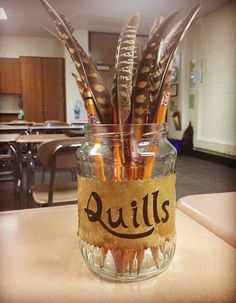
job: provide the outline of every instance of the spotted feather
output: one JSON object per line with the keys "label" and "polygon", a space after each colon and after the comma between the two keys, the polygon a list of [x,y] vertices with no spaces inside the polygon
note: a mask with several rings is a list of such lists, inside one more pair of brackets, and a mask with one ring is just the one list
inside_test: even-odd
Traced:
{"label": "spotted feather", "polygon": [[173,25],[176,16],[176,12],[166,19],[160,24],[156,22],[156,27],[152,29],[141,59],[137,71],[137,76],[134,85],[132,95],[133,103],[132,101],[131,120],[135,123],[145,123],[147,116],[148,101],[149,95],[149,89],[150,85],[149,80],[150,75],[154,72],[156,63],[155,58],[159,49],[161,40],[167,35],[170,29]]}
{"label": "spotted feather", "polygon": [[156,121],[156,117],[160,103],[161,98],[161,94],[164,86],[168,82],[170,78],[171,68],[175,54],[178,49],[178,46],[184,37],[187,31],[197,14],[200,9],[200,5],[197,5],[181,20],[169,41],[165,50],[164,54],[161,59],[158,63],[156,70],[152,77],[151,82],[152,83],[151,90],[151,94],[150,98],[151,102],[149,102],[149,115],[148,122],[152,123]]}
{"label": "spotted feather", "polygon": [[[56,28],[58,32],[59,37],[64,43],[66,47],[69,52],[72,59],[79,75],[75,79],[80,79],[78,84],[79,88],[86,87],[90,87],[93,93],[95,105],[99,120],[103,123],[111,123],[113,110],[111,99],[108,91],[105,86],[101,77],[96,70],[92,62],[83,49],[76,40],[73,35],[74,30],[72,26],[66,19],[63,15],[61,15],[45,0],[40,0],[43,5],[51,18],[53,19]],[[103,100],[103,104],[99,103],[99,100]]]}

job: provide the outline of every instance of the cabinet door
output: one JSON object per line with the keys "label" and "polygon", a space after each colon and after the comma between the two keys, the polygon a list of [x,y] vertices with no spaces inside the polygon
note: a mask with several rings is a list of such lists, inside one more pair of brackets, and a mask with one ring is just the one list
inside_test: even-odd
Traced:
{"label": "cabinet door", "polygon": [[3,93],[10,94],[21,94],[21,89],[20,68],[20,63],[19,59],[15,58],[0,58],[0,93],[5,94]]}
{"label": "cabinet door", "polygon": [[64,73],[65,75],[64,68],[64,59],[60,58],[42,58],[42,76],[43,98],[43,104],[44,120],[56,120],[65,121],[65,88]]}
{"label": "cabinet door", "polygon": [[89,34],[90,44],[90,51],[92,60],[96,66],[100,64],[108,67],[108,71],[99,71],[99,72],[102,77],[107,88],[110,90],[112,85],[114,73],[115,57],[117,45],[117,40],[118,42],[119,35],[115,34],[105,33],[90,32]]}
{"label": "cabinet door", "polygon": [[43,121],[43,99],[42,76],[42,69],[41,58],[35,57],[21,57],[21,69],[22,91],[22,98],[23,108],[26,120],[30,121],[39,122]]}

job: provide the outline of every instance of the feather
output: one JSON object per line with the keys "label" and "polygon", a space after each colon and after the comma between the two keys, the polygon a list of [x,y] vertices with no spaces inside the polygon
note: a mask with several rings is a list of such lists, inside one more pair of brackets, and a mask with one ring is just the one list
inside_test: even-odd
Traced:
{"label": "feather", "polygon": [[103,80],[99,73],[97,71],[92,61],[76,40],[77,49],[78,47],[79,54],[83,63],[86,74],[88,79],[89,85],[92,91],[93,95],[94,104],[96,109],[97,115],[99,119],[102,123],[112,123],[113,116],[113,106],[111,100],[110,95],[108,91],[105,87]]}
{"label": "feather", "polygon": [[152,123],[156,121],[157,112],[160,104],[162,90],[164,86],[170,81],[170,76],[173,59],[175,54],[178,49],[178,46],[184,37],[187,31],[197,14],[200,9],[200,5],[197,5],[185,16],[177,26],[177,27],[169,41],[164,54],[161,59],[158,63],[156,70],[151,80],[152,85],[151,90],[151,101],[149,105],[149,110],[150,114],[148,122]]}
{"label": "feather", "polygon": [[76,81],[77,85],[79,89],[79,91],[82,97],[82,95],[84,90],[86,86],[85,86],[83,81],[80,76],[81,75],[78,75],[72,72],[72,74],[73,76]]}
{"label": "feather", "polygon": [[153,35],[157,29],[161,24],[162,22],[163,24],[164,19],[165,18],[161,16],[160,18],[155,19],[149,33],[149,38],[150,40],[153,36]]}
{"label": "feather", "polygon": [[132,94],[132,100],[133,98],[132,107],[131,117],[133,123],[142,123],[146,122],[147,108],[148,104],[149,92],[148,94],[150,85],[149,80],[150,75],[154,72],[156,67],[155,65],[157,53],[160,46],[161,40],[168,34],[169,30],[173,25],[176,16],[176,12],[166,19],[159,25],[158,23],[155,28],[151,29],[150,37],[143,52],[143,54],[137,70],[137,75],[134,86]]}
{"label": "feather", "polygon": [[59,14],[46,0],[40,0],[43,5],[51,18],[53,19],[56,28],[58,32],[59,37],[64,43],[66,47],[69,52],[72,59],[79,75],[75,78],[79,78],[79,82],[77,81],[78,86],[90,87],[94,96],[95,105],[97,114],[99,119],[102,123],[112,123],[112,115],[113,109],[112,104],[109,93],[105,86],[101,77],[96,70],[96,69],[92,62],[83,49],[76,40],[73,35],[74,29],[73,27],[64,16]]}
{"label": "feather", "polygon": [[[132,83],[134,83],[136,78],[137,69],[141,59],[142,55],[142,46],[138,38],[136,36],[135,45],[133,61],[133,66],[132,79]],[[131,117],[131,112],[129,118],[129,123],[131,123],[130,119]],[[132,99],[132,94],[131,96],[131,101]]]}
{"label": "feather", "polygon": [[74,28],[70,21],[67,19],[67,17],[61,14],[60,15],[64,23],[71,34],[75,33],[74,32]]}
{"label": "feather", "polygon": [[74,39],[72,35],[72,30],[71,26],[68,26],[67,21],[65,23],[65,17],[61,15],[45,0],[40,0],[42,4],[45,8],[51,18],[53,19],[54,23],[59,35],[59,38],[63,41],[67,48],[75,65],[77,70],[81,76],[81,77],[88,87],[88,83],[85,71],[77,50],[77,47]]}
{"label": "feather", "polygon": [[133,70],[132,75],[133,81],[134,81],[136,74],[137,69],[142,55],[142,47],[140,42],[138,38],[136,38],[135,43],[134,53],[133,62]]}
{"label": "feather", "polygon": [[53,36],[59,40],[63,43],[63,42],[56,33],[51,30],[40,23],[38,22],[36,23],[49,33]]}
{"label": "feather", "polygon": [[135,52],[135,40],[140,18],[138,14],[135,14],[129,21],[126,26],[122,30],[118,42],[116,54],[115,67],[115,72],[113,81],[112,90],[114,109],[114,119],[115,123],[122,124],[126,122],[130,115],[131,105],[131,96],[132,88],[134,56]]}

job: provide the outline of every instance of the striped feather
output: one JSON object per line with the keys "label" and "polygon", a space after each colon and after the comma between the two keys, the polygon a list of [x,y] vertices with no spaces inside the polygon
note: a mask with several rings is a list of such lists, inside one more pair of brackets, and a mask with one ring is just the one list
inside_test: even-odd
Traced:
{"label": "striped feather", "polygon": [[75,66],[79,75],[76,77],[79,88],[86,87],[90,87],[93,93],[94,97],[95,105],[99,120],[103,123],[112,123],[113,116],[112,118],[113,109],[112,104],[109,93],[105,86],[101,77],[96,70],[92,62],[83,49],[76,40],[73,35],[74,30],[72,26],[64,16],[59,14],[46,0],[40,0],[43,5],[51,18],[53,19],[56,28],[58,32],[59,37],[64,43],[66,47],[69,52]]}
{"label": "striped feather", "polygon": [[151,88],[151,94],[150,98],[151,102],[149,102],[149,113],[150,113],[148,121],[151,123],[156,121],[156,117],[158,109],[160,102],[162,90],[167,81],[171,78],[169,76],[171,72],[171,67],[173,62],[174,56],[178,49],[178,46],[184,37],[187,31],[197,14],[200,9],[200,5],[197,5],[187,14],[177,26],[177,27],[169,41],[164,54],[161,59],[158,63],[156,70],[151,80],[152,85]]}
{"label": "striped feather", "polygon": [[45,8],[49,15],[53,20],[56,28],[58,32],[59,38],[63,41],[67,48],[75,65],[77,70],[81,76],[81,77],[85,82],[85,86],[88,86],[88,83],[85,71],[83,68],[83,64],[82,63],[78,53],[76,44],[71,32],[72,30],[71,26],[68,26],[68,22],[66,21],[65,23],[65,17],[61,15],[45,0],[40,0],[42,4]]}
{"label": "striped feather", "polygon": [[164,19],[165,18],[161,16],[160,18],[155,19],[149,33],[149,38],[150,40],[153,36],[153,35],[157,29],[158,29],[161,24],[162,22],[163,24]]}
{"label": "striped feather", "polygon": [[126,26],[122,30],[118,42],[116,54],[115,67],[115,71],[112,88],[112,93],[114,109],[114,122],[120,124],[125,123],[128,119],[130,115],[131,105],[131,95],[132,89],[133,71],[134,63],[135,45],[136,35],[139,23],[140,18],[138,14],[135,14],[129,21]]}
{"label": "striped feather", "polygon": [[133,123],[146,123],[147,112],[149,97],[149,91],[150,83],[149,79],[151,74],[155,71],[156,58],[158,50],[160,46],[161,41],[168,33],[173,24],[176,16],[176,12],[166,19],[160,24],[156,24],[156,28],[151,29],[150,37],[143,52],[142,57],[137,70],[137,75],[133,89],[132,96],[133,101],[132,104],[132,110],[131,117]]}
{"label": "striped feather", "polygon": [[136,36],[135,45],[134,51],[133,64],[133,69],[132,73],[133,81],[133,83],[136,76],[137,69],[142,56],[142,47],[140,42],[138,38]]}

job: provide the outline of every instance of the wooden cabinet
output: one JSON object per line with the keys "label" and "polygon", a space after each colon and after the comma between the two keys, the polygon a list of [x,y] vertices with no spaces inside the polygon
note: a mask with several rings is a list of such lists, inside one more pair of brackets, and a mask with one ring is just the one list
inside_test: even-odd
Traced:
{"label": "wooden cabinet", "polygon": [[21,94],[21,87],[20,68],[20,60],[16,58],[0,58],[0,93],[3,94]]}
{"label": "wooden cabinet", "polygon": [[43,110],[44,120],[56,120],[65,121],[65,92],[64,69],[64,59],[58,58],[42,58],[42,70],[43,92]]}
{"label": "wooden cabinet", "polygon": [[23,108],[26,121],[42,122],[46,120],[56,120],[65,121],[65,104],[64,63],[64,59],[60,58],[23,57],[22,57],[20,59],[21,67],[22,95]]}
{"label": "wooden cabinet", "polygon": [[0,114],[0,122],[9,122],[15,120],[19,119],[18,118],[18,115],[16,114]]}
{"label": "wooden cabinet", "polygon": [[24,118],[29,121],[39,122],[43,122],[43,100],[42,77],[42,71],[41,58],[21,57],[21,68],[22,90],[22,101],[24,113]]}

